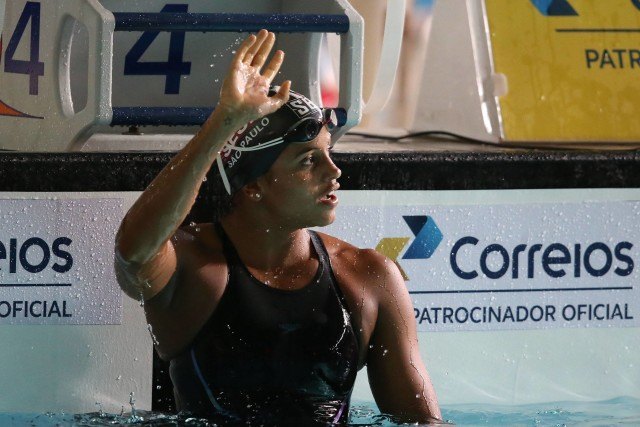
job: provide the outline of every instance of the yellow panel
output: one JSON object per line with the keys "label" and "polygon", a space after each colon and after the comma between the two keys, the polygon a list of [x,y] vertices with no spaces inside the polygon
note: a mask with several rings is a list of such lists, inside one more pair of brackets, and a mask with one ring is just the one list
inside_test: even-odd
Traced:
{"label": "yellow panel", "polygon": [[601,141],[636,142],[640,139],[640,14],[640,2],[636,0],[567,0],[578,16],[545,16],[534,4],[554,2],[527,0],[485,0],[496,72],[507,75],[509,90],[508,94],[500,99],[505,138],[512,141]]}
{"label": "yellow panel", "polygon": [[405,281],[410,280],[398,262],[397,259],[400,253],[410,238],[403,238],[384,238],[380,241],[376,247],[376,251],[390,258],[396,265],[399,269]]}

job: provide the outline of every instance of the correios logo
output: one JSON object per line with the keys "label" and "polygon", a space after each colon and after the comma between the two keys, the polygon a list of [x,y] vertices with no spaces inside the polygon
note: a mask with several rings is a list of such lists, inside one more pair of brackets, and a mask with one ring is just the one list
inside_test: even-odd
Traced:
{"label": "correios logo", "polygon": [[[609,275],[624,277],[630,276],[634,272],[635,262],[631,254],[634,244],[628,241],[621,241],[616,243],[592,242],[574,242],[570,243],[554,242],[548,244],[538,243],[524,243],[504,244],[488,241],[483,241],[478,237],[467,235],[456,240],[449,253],[449,266],[456,276],[467,281],[482,277],[495,280],[504,278],[519,279],[532,279],[541,277],[564,278],[599,277]],[[434,219],[429,216],[403,216],[402,218],[414,235],[412,243],[410,237],[385,237],[379,241],[375,249],[395,262],[406,282],[409,278],[398,261],[399,256],[404,260],[425,260],[431,258],[443,239],[443,235]]]}
{"label": "correios logo", "polygon": [[[413,233],[415,237],[413,241],[407,249],[401,259],[409,259],[414,260],[423,259],[427,259],[431,257],[443,239],[442,233],[431,216],[402,216],[405,222]],[[397,261],[398,257],[407,244],[412,239],[409,237],[393,237],[381,239],[377,245],[376,250],[381,253],[392,259],[399,269],[404,279],[408,281],[408,276]]]}
{"label": "correios logo", "polygon": [[531,279],[545,275],[552,278],[562,278],[568,275],[577,278],[585,276],[600,277],[611,273],[623,277],[631,275],[634,268],[634,261],[628,252],[635,246],[626,240],[611,246],[603,242],[581,243],[570,244],[557,242],[546,245],[540,243],[528,244],[523,243],[508,247],[497,243],[486,243],[473,236],[465,236],[456,241],[450,252],[450,265],[453,272],[461,279],[472,280],[481,274],[490,279],[500,279],[504,277],[515,279]]}

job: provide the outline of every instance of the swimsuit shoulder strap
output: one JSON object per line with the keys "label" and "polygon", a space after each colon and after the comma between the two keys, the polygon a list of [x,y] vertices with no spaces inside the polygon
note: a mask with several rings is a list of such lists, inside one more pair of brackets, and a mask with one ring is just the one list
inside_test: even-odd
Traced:
{"label": "swimsuit shoulder strap", "polygon": [[[328,272],[330,276],[331,287],[334,291],[341,305],[348,313],[352,313],[333,270],[328,252],[322,240],[314,230],[308,230],[314,247],[319,257],[321,262]],[[361,338],[359,334],[355,332],[354,327],[350,320],[350,327],[356,339],[358,347],[361,345]]]}
{"label": "swimsuit shoulder strap", "polygon": [[324,244],[318,234],[313,230],[308,230],[313,245],[317,254],[320,259],[320,261],[327,270],[329,272],[332,286],[338,295],[340,301],[344,307],[348,309],[348,306],[339,285],[332,268],[331,261],[328,253]]}
{"label": "swimsuit shoulder strap", "polygon": [[330,269],[330,261],[328,253],[321,239],[318,235],[314,230],[307,230],[310,236],[315,251],[319,258],[320,262],[324,265],[328,266]]}

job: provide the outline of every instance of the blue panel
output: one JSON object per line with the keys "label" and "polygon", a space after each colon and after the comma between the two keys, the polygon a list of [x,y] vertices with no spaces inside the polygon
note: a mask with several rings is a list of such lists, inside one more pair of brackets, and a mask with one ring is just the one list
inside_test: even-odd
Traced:
{"label": "blue panel", "polygon": [[[201,107],[114,107],[112,119],[110,126],[130,126],[134,125],[165,126],[198,126],[202,125],[213,111],[213,108]],[[338,118],[338,126],[344,126],[347,118],[346,110],[342,108],[335,108]]]}
{"label": "blue panel", "polygon": [[169,125],[170,126],[181,126],[202,125],[213,111],[213,108],[185,107],[117,107],[113,109],[112,126],[146,125],[153,126]]}
{"label": "blue panel", "polygon": [[427,222],[428,218],[427,216],[403,216],[403,218],[411,230],[415,237],[417,236]]}
{"label": "blue panel", "polygon": [[226,32],[255,32],[264,28],[273,32],[300,32],[345,33],[349,31],[349,20],[346,15],[292,14],[246,14],[212,13],[124,13],[118,12],[114,14],[116,31],[196,31],[203,32],[207,31]]}
{"label": "blue panel", "polygon": [[530,0],[543,15],[548,16],[575,16],[579,14],[575,10],[571,5],[568,0]]}
{"label": "blue panel", "polygon": [[417,233],[416,237],[407,250],[402,258],[405,259],[426,259],[431,257],[443,239],[443,235],[436,224],[432,217],[425,216],[409,216],[403,217],[414,233],[416,233],[416,225],[423,224]]}

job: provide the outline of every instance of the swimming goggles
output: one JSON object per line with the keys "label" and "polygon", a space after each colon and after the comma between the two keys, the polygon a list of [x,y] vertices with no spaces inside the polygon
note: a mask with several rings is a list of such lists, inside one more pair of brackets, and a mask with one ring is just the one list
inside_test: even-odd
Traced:
{"label": "swimming goggles", "polygon": [[[311,141],[317,137],[323,127],[326,126],[328,131],[332,134],[338,127],[343,125],[337,114],[335,109],[326,108],[322,110],[322,119],[315,117],[307,117],[300,120],[294,124],[280,137],[261,143],[254,146],[242,147],[227,143],[224,144],[223,149],[227,147],[232,150],[243,152],[256,151],[269,148],[284,143],[306,143]],[[217,155],[217,165],[225,188],[228,194],[231,194],[231,189],[229,181],[225,171],[221,156]]]}
{"label": "swimming goggles", "polygon": [[335,110],[331,109],[323,109],[322,114],[323,118],[320,120],[314,117],[308,117],[302,119],[289,128],[281,138],[282,142],[293,143],[305,143],[311,141],[317,137],[323,126],[326,126],[328,131],[331,133],[339,126],[337,116]]}

